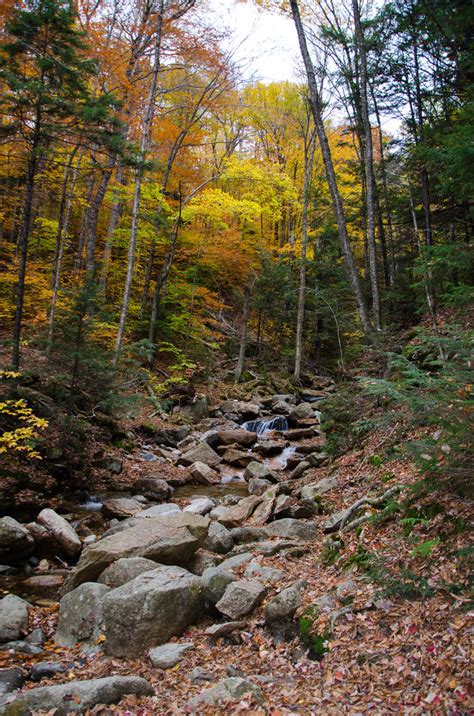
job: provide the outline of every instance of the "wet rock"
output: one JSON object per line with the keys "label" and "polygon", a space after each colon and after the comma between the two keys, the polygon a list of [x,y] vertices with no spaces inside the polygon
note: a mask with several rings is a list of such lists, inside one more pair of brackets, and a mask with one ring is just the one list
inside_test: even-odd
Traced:
{"label": "wet rock", "polygon": [[103,617],[103,598],[110,591],[109,587],[103,584],[91,583],[86,583],[81,585],[62,598],[60,603],[59,618],[54,640],[61,646],[70,647],[80,642],[88,642],[95,641],[102,631]]}
{"label": "wet rock", "polygon": [[104,622],[106,635],[105,650],[108,655],[129,657],[138,656],[148,649],[166,642],[173,636],[179,636],[202,615],[204,604],[200,579],[186,570],[178,567],[161,565],[154,570],[143,574],[122,586],[109,592],[103,599]]}
{"label": "wet rock", "polygon": [[26,632],[28,624],[28,613],[29,603],[17,596],[13,595],[6,595],[0,602],[0,642],[7,642],[20,639]]}
{"label": "wet rock", "polygon": [[118,559],[128,557],[144,557],[163,564],[185,564],[190,560],[197,548],[201,546],[207,535],[209,520],[203,516],[181,512],[163,517],[136,520],[139,523],[121,532],[105,537],[84,550],[77,566],[64,585],[64,592],[70,591],[83,582],[95,580],[110,564]]}
{"label": "wet rock", "polygon": [[63,673],[67,671],[67,667],[59,662],[46,661],[44,662],[40,662],[32,666],[29,677],[33,681],[38,682],[45,678],[49,678],[59,673]]}
{"label": "wet rock", "polygon": [[205,705],[216,706],[223,702],[239,702],[245,697],[257,703],[262,703],[263,699],[263,695],[260,689],[251,682],[243,678],[233,677],[221,681],[213,687],[206,690],[190,701],[188,705],[191,713]]}
{"label": "wet rock", "polygon": [[5,669],[0,669],[0,697],[10,693],[18,689],[22,688],[25,680],[21,669],[17,668],[7,668]]}
{"label": "wet rock", "polygon": [[283,436],[286,440],[293,441],[298,441],[307,439],[314,438],[315,434],[313,428],[295,428],[284,432]]}
{"label": "wet rock", "polygon": [[246,621],[229,621],[231,622],[226,622],[215,624],[209,627],[205,630],[205,634],[210,638],[215,639],[227,636],[233,632],[237,630],[243,630],[246,626]]}
{"label": "wet rock", "polygon": [[281,570],[274,568],[264,566],[254,558],[247,566],[245,570],[245,577],[249,579],[257,578],[265,582],[276,583],[280,581],[285,577],[285,573]]}
{"label": "wet rock", "polygon": [[105,501],[102,506],[101,510],[106,517],[120,519],[130,517],[143,510],[143,504],[142,504],[134,499],[126,498],[114,498]]}
{"label": "wet rock", "polygon": [[264,615],[266,623],[271,623],[277,621],[282,621],[292,619],[297,609],[301,606],[302,602],[301,590],[307,584],[302,580],[283,590],[269,601],[265,607],[264,611]]}
{"label": "wet rock", "polygon": [[215,505],[215,503],[212,499],[205,497],[193,500],[189,505],[184,508],[183,512],[189,512],[195,514],[204,515],[211,511]]}
{"label": "wet rock", "polygon": [[61,516],[51,509],[44,509],[38,515],[36,519],[37,523],[44,527],[47,531],[51,533],[65,554],[70,557],[75,557],[80,552],[82,547],[80,539],[72,526]]}
{"label": "wet rock", "polygon": [[263,495],[272,485],[268,480],[257,478],[250,478],[248,482],[248,491],[250,495],[254,495],[259,496]]}
{"label": "wet rock", "polygon": [[186,642],[184,643],[170,643],[159,646],[152,649],[148,652],[148,656],[153,666],[163,669],[171,668],[181,661],[186,652],[195,648],[193,642]]}
{"label": "wet rock", "polygon": [[223,614],[233,619],[237,620],[253,611],[262,601],[266,593],[266,589],[264,585],[257,580],[240,580],[230,584],[226,589],[223,596],[216,604],[217,609]]}
{"label": "wet rock", "polygon": [[0,561],[8,565],[17,563],[30,556],[34,550],[34,541],[31,535],[27,529],[13,518],[7,516],[0,519]]}
{"label": "wet rock", "polygon": [[221,554],[227,554],[234,546],[234,541],[230,532],[225,526],[217,522],[213,522],[209,527],[208,534],[203,545],[204,549]]}
{"label": "wet rock", "polygon": [[262,480],[266,480],[273,483],[278,483],[278,477],[274,471],[267,466],[253,460],[247,466],[244,472],[244,479],[248,481],[253,478],[258,478]]}
{"label": "wet rock", "polygon": [[140,478],[133,484],[132,491],[135,494],[140,494],[151,500],[163,501],[169,499],[173,491],[166,481],[160,478],[152,477],[143,477],[145,478]]}
{"label": "wet rock", "polygon": [[317,525],[311,522],[307,522],[290,518],[284,518],[271,523],[264,528],[267,535],[274,537],[301,540],[310,540],[316,537],[318,530]]}
{"label": "wet rock", "polygon": [[325,494],[331,490],[337,487],[337,479],[333,476],[328,478],[324,478],[317,483],[306,485],[300,489],[300,497],[305,500],[313,500]]}
{"label": "wet rock", "polygon": [[202,575],[201,581],[204,597],[213,604],[216,604],[223,596],[229,584],[236,581],[236,577],[232,574],[218,567],[212,567],[205,570]]}
{"label": "wet rock", "polygon": [[266,440],[261,436],[260,438],[261,442],[253,447],[253,451],[258,453],[264,455],[268,456],[278,454],[282,452],[285,446],[285,442],[281,441],[273,440]]}
{"label": "wet rock", "polygon": [[178,465],[190,466],[196,462],[200,462],[203,463],[209,467],[214,467],[221,462],[221,457],[206,443],[201,441],[182,455],[177,462]]}
{"label": "wet rock", "polygon": [[70,681],[64,684],[35,688],[20,694],[11,702],[3,706],[2,713],[6,716],[30,716],[37,711],[49,711],[54,712],[55,716],[66,716],[70,714],[81,714],[98,704],[117,704],[123,696],[130,694],[140,696],[153,695],[153,690],[150,684],[145,679],[137,677],[112,676],[99,679],[78,681]]}
{"label": "wet rock", "polygon": [[250,447],[257,441],[257,434],[241,429],[230,429],[228,430],[224,430],[218,431],[216,436],[218,445],[230,445],[235,444],[246,447]]}
{"label": "wet rock", "polygon": [[149,559],[138,557],[133,558],[121,558],[114,562],[101,573],[97,580],[97,582],[113,589],[123,585],[145,572],[156,569],[156,562]]}
{"label": "wet rock", "polygon": [[205,485],[220,484],[220,475],[214,470],[203,462],[197,461],[191,465],[190,469],[190,473],[196,482]]}

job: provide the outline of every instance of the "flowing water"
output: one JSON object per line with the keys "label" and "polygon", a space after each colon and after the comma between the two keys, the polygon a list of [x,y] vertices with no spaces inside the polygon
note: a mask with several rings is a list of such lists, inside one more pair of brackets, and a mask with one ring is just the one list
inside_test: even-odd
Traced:
{"label": "flowing water", "polygon": [[282,416],[277,416],[267,420],[260,419],[243,423],[242,428],[248,431],[257,433],[257,435],[264,435],[271,430],[282,431],[288,430],[288,422],[286,418]]}

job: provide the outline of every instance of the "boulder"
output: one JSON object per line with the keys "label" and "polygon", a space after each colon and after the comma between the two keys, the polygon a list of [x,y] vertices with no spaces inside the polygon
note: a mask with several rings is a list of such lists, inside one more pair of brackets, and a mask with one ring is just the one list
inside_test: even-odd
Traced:
{"label": "boulder", "polygon": [[222,455],[222,460],[226,463],[238,467],[245,467],[254,460],[254,456],[251,454],[235,448],[229,447],[224,451]]}
{"label": "boulder", "polygon": [[268,497],[266,493],[263,497],[263,501],[257,506],[252,515],[250,519],[250,524],[257,527],[262,526],[268,522],[272,514],[276,499],[274,495],[268,494]]}
{"label": "boulder", "polygon": [[181,508],[177,504],[173,503],[163,503],[143,510],[136,514],[135,517],[142,519],[157,517],[164,517],[172,514],[181,512]]}
{"label": "boulder", "polygon": [[160,478],[154,477],[143,477],[135,481],[132,488],[132,493],[142,495],[149,499],[160,501],[169,499],[173,491],[166,481]]}
{"label": "boulder", "polygon": [[3,646],[4,650],[13,653],[17,653],[29,655],[34,656],[41,654],[43,650],[40,646],[32,644],[24,640],[17,640],[8,642]]}
{"label": "boulder", "polygon": [[209,467],[214,467],[222,461],[220,457],[205,441],[199,441],[197,445],[188,450],[178,459],[177,464],[180,465],[189,466],[196,462],[200,462],[203,463]]}
{"label": "boulder", "polygon": [[204,515],[208,513],[215,507],[215,503],[212,499],[205,497],[202,498],[194,499],[190,504],[185,507],[183,511],[187,513],[191,513],[195,514]]}
{"label": "boulder", "polygon": [[238,524],[231,518],[231,509],[224,505],[219,505],[216,507],[208,514],[211,519],[220,523],[227,527],[234,527]]}
{"label": "boulder", "polygon": [[315,437],[315,431],[311,428],[295,428],[283,432],[283,436],[285,440],[294,441],[298,441],[313,438]]}
{"label": "boulder", "polygon": [[181,661],[186,652],[195,648],[193,643],[189,642],[183,643],[168,643],[154,648],[149,651],[148,656],[153,666],[163,669],[171,668]]}
{"label": "boulder", "polygon": [[225,414],[234,414],[244,420],[251,420],[259,416],[260,412],[260,408],[257,404],[235,400],[227,400],[222,403],[220,407],[221,411]]}
{"label": "boulder", "polygon": [[239,554],[235,555],[224,560],[220,564],[220,569],[233,571],[232,570],[237,568],[249,561],[253,558],[253,554],[250,552],[246,552]]}
{"label": "boulder", "polygon": [[220,475],[214,470],[203,462],[197,461],[191,465],[190,469],[190,473],[196,482],[205,485],[220,484]]}
{"label": "boulder", "polygon": [[289,415],[289,419],[293,422],[296,422],[314,417],[314,413],[313,408],[311,404],[307,402],[303,402],[293,408],[292,409]]}
{"label": "boulder", "polygon": [[218,431],[216,437],[218,445],[229,445],[236,444],[245,447],[251,447],[257,440],[257,436],[256,434],[243,429],[230,429]]}
{"label": "boulder", "polygon": [[273,512],[274,518],[283,517],[283,514],[288,512],[296,503],[296,499],[287,495],[283,494],[277,496],[274,507]]}
{"label": "boulder", "polygon": [[61,646],[71,647],[80,642],[94,642],[102,631],[103,617],[103,598],[111,589],[104,584],[90,583],[84,583],[63,597],[60,603],[59,618],[54,640]]}
{"label": "boulder", "polygon": [[249,479],[248,484],[248,491],[250,495],[254,495],[261,496],[270,488],[272,483],[266,480],[257,477]]}
{"label": "boulder", "polygon": [[244,472],[244,478],[246,481],[257,478],[268,481],[274,483],[278,483],[278,477],[273,470],[272,470],[265,465],[256,461],[252,460],[247,466]]}
{"label": "boulder", "polygon": [[306,457],[308,461],[312,467],[318,467],[328,460],[328,453],[320,451],[322,452],[313,452]]}
{"label": "boulder", "polygon": [[245,629],[246,625],[246,621],[231,621],[229,622],[225,622],[212,625],[205,630],[205,634],[212,639],[222,638],[220,637],[227,636],[237,630]]}
{"label": "boulder", "polygon": [[5,668],[0,670],[0,697],[15,691],[23,686],[25,680],[21,668]]}
{"label": "boulder", "polygon": [[308,500],[315,500],[336,487],[337,487],[337,479],[334,477],[324,478],[317,483],[306,485],[300,489],[300,494],[301,499]]}
{"label": "boulder", "polygon": [[246,544],[259,541],[260,540],[264,540],[267,538],[267,534],[263,528],[255,527],[237,527],[229,531],[236,544]]}
{"label": "boulder", "polygon": [[157,429],[154,435],[155,439],[158,444],[173,448],[176,448],[181,441],[188,437],[191,429],[187,426],[180,426],[176,428]]}
{"label": "boulder", "polygon": [[2,715],[7,716],[29,716],[38,711],[47,711],[53,713],[57,716],[67,716],[71,714],[82,714],[97,704],[117,704],[125,695],[132,694],[139,696],[153,695],[153,690],[148,681],[140,677],[112,676],[98,679],[78,681],[70,681],[64,684],[34,688],[18,695],[12,702],[3,705]]}
{"label": "boulder", "polygon": [[263,455],[274,455],[278,454],[282,452],[285,446],[285,442],[276,440],[265,439],[260,436],[261,442],[254,446],[253,451]]}
{"label": "boulder", "polygon": [[282,400],[278,400],[272,404],[272,410],[274,414],[288,416],[292,408],[287,402]]}
{"label": "boulder", "polygon": [[341,524],[347,520],[349,513],[349,509],[345,509],[334,513],[330,515],[324,524],[322,529],[324,533],[331,533],[336,531],[340,529]]}
{"label": "boulder", "polygon": [[0,600],[0,642],[2,643],[20,639],[26,632],[28,625],[28,613],[29,603],[17,596],[9,594]]}
{"label": "boulder", "polygon": [[213,604],[216,604],[223,596],[229,584],[236,581],[236,577],[232,574],[218,567],[210,567],[203,572],[201,580],[204,597]]}
{"label": "boulder", "polygon": [[36,522],[32,522],[25,525],[34,541],[35,545],[34,549],[36,557],[54,557],[58,551],[58,543],[52,534],[44,527]]}
{"label": "boulder", "polygon": [[262,601],[266,593],[266,588],[262,583],[255,579],[253,580],[241,580],[231,583],[226,589],[223,596],[216,604],[217,609],[223,614],[235,620],[240,619],[254,610]]}
{"label": "boulder", "polygon": [[315,538],[319,529],[315,523],[289,518],[285,518],[274,521],[265,527],[265,531],[268,536],[288,539],[305,540],[309,541]]}
{"label": "boulder", "polygon": [[210,403],[209,398],[204,395],[196,395],[193,399],[191,403],[179,406],[179,412],[194,422],[199,422],[208,416]]}
{"label": "boulder", "polygon": [[254,702],[259,703],[263,703],[263,695],[261,690],[251,682],[243,678],[232,677],[221,681],[213,687],[206,690],[191,700],[187,706],[191,713],[197,710],[201,711],[202,707],[206,706],[210,706],[214,707],[220,704],[230,702],[239,702],[245,697],[248,702],[249,697]]}
{"label": "boulder", "polygon": [[58,662],[44,661],[33,665],[30,672],[29,678],[33,681],[38,682],[45,678],[49,678],[56,675],[58,673],[65,673],[68,669],[65,665]]}
{"label": "boulder", "polygon": [[134,526],[104,538],[84,549],[78,564],[65,583],[63,592],[70,591],[80,584],[97,579],[104,569],[118,559],[128,557],[144,557],[163,564],[186,564],[191,558],[197,548],[201,546],[207,535],[209,520],[203,516],[181,512],[161,517],[138,520]]}
{"label": "boulder", "polygon": [[226,525],[239,525],[247,520],[253,512],[256,507],[261,503],[263,498],[259,496],[251,496],[241,499],[235,506],[231,507],[226,515],[225,520],[221,519],[219,521]]}
{"label": "boulder", "polygon": [[28,557],[33,553],[35,544],[30,532],[22,525],[13,518],[7,516],[0,519],[0,562],[7,565],[17,563]]}
{"label": "boulder", "polygon": [[303,476],[306,471],[311,467],[309,460],[303,459],[296,466],[292,471],[289,477],[291,479],[297,479]]}
{"label": "boulder", "polygon": [[216,566],[222,561],[222,557],[218,555],[202,549],[198,549],[190,561],[187,565],[187,569],[195,575],[201,576],[207,568]]}
{"label": "boulder", "polygon": [[301,606],[302,602],[301,590],[306,583],[302,581],[300,581],[284,589],[267,603],[264,610],[264,615],[266,623],[271,623],[277,621],[283,621],[292,619],[297,609]]}
{"label": "boulder", "polygon": [[122,519],[130,517],[143,510],[143,504],[134,499],[126,498],[113,498],[105,501],[103,504],[101,510],[106,517]]}
{"label": "boulder", "polygon": [[271,397],[270,403],[273,404],[282,401],[288,404],[295,405],[296,405],[297,401],[296,395],[292,394],[276,394]]}
{"label": "boulder", "polygon": [[156,569],[156,562],[142,557],[122,558],[109,565],[100,575],[97,580],[98,584],[103,584],[110,588],[114,589],[130,581],[142,573]]}
{"label": "boulder", "polygon": [[203,611],[203,599],[200,579],[186,570],[179,567],[161,565],[154,570],[143,574],[131,581],[109,592],[103,599],[104,622],[106,635],[105,650],[107,654],[130,658],[141,654],[148,649],[166,642],[173,636],[179,636],[200,617]]}
{"label": "boulder", "polygon": [[81,550],[81,542],[73,527],[61,516],[51,509],[43,509],[37,516],[36,521],[49,532],[50,532],[66,555],[70,557],[75,557]]}
{"label": "boulder", "polygon": [[245,577],[248,579],[258,578],[264,582],[276,583],[280,581],[285,577],[285,573],[281,570],[274,568],[264,566],[254,558],[247,566],[245,570]]}
{"label": "boulder", "polygon": [[203,545],[204,549],[221,554],[226,554],[234,547],[234,541],[229,530],[223,525],[218,522],[214,522],[210,524],[207,537]]}

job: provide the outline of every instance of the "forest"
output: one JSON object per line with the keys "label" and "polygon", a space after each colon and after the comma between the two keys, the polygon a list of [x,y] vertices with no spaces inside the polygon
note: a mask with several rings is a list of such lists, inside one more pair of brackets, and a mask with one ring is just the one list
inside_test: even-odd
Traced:
{"label": "forest", "polygon": [[[472,418],[474,14],[469,0],[228,0],[228,5],[250,8],[265,22],[284,17],[299,49],[292,80],[261,80],[249,71],[240,29],[222,22],[214,0],[0,0],[0,714],[238,714],[468,714],[473,707],[468,622],[472,608]],[[291,65],[291,52],[284,46],[277,50]]]}

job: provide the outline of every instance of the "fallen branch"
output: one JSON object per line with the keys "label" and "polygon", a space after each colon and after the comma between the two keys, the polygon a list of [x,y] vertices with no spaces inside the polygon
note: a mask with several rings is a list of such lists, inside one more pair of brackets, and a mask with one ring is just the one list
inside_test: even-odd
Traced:
{"label": "fallen branch", "polygon": [[350,519],[354,513],[358,511],[360,507],[367,505],[373,507],[379,507],[390,497],[402,491],[403,486],[399,485],[395,485],[379,496],[374,498],[366,497],[361,498],[348,508],[341,521],[339,528],[339,532],[347,531],[369,519],[370,515],[364,515],[365,519],[361,517],[349,522]]}

